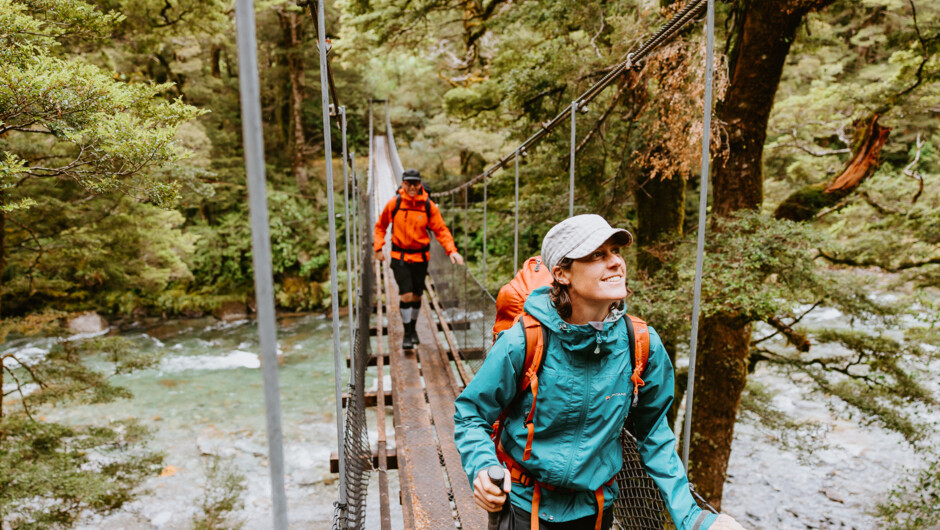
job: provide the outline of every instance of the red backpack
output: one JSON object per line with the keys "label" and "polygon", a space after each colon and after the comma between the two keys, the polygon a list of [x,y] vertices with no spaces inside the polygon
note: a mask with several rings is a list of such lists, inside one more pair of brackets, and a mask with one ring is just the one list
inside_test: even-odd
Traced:
{"label": "red backpack", "polygon": [[[528,259],[514,278],[500,289],[497,299],[497,316],[493,331],[495,336],[521,320],[526,342],[526,355],[514,402],[527,390],[532,392],[532,403],[525,421],[528,433],[522,461],[530,459],[534,432],[534,420],[538,391],[538,374],[544,355],[543,325],[534,317],[524,311],[524,301],[534,289],[552,284],[552,274],[541,263],[541,256],[536,256]],[[556,491],[566,491],[566,489],[535,481],[520,464],[503,451],[500,442],[501,431],[510,409],[506,407],[492,426],[492,435],[498,459],[509,469],[512,481],[534,486],[531,530],[538,530],[538,505],[541,489]],[[637,404],[639,388],[645,385],[641,377],[649,358],[650,339],[647,324],[640,318],[627,314],[627,328],[635,361],[631,381],[634,387],[633,406]],[[599,529],[603,508],[603,486],[595,492],[599,508],[597,523]]]}

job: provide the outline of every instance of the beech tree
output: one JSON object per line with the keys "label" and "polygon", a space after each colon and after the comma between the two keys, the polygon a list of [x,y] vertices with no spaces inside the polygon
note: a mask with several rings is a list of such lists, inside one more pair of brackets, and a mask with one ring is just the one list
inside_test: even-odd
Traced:
{"label": "beech tree", "polygon": [[[200,114],[193,106],[160,98],[170,84],[127,83],[115,78],[115,74],[69,54],[62,43],[91,42],[106,38],[123,17],[77,0],[1,0],[0,9],[0,153],[0,260],[1,294],[38,309],[51,302],[76,300],[96,285],[107,284],[124,288],[162,289],[171,277],[189,273],[182,259],[186,242],[175,228],[182,220],[178,213],[163,210],[175,204],[181,185],[158,170],[188,155],[175,139],[178,126]],[[103,402],[129,396],[127,391],[109,383],[108,374],[88,368],[82,358],[103,353],[112,373],[125,373],[152,364],[154,359],[143,357],[121,339],[101,339],[92,341],[62,342],[42,358],[28,359],[9,352],[0,357],[0,524],[17,528],[69,526],[85,511],[110,512],[131,498],[132,487],[159,468],[161,457],[142,448],[134,453],[123,453],[120,448],[143,441],[146,430],[132,421],[83,428],[42,421],[33,414],[38,406],[74,401]],[[2,321],[2,333],[56,332],[63,312],[47,311],[37,316]]]}

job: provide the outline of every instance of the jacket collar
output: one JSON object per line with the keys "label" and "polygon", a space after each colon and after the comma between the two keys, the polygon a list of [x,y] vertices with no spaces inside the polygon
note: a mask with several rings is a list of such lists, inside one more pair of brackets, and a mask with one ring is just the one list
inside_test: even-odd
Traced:
{"label": "jacket collar", "polygon": [[582,325],[572,324],[564,321],[551,303],[550,296],[550,287],[546,286],[533,291],[526,300],[524,307],[526,312],[533,316],[549,329],[561,342],[565,349],[574,353],[592,356],[611,353],[620,337],[619,329],[625,313],[624,309],[615,309],[607,316],[603,322],[594,322]]}

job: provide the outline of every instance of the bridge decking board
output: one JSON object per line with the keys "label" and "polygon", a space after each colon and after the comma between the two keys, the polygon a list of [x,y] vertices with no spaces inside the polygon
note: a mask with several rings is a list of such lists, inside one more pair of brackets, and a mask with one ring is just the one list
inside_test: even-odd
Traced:
{"label": "bridge decking board", "polygon": [[454,400],[459,393],[457,382],[440,339],[434,331],[429,303],[425,301],[422,306],[423,319],[419,323],[418,330],[421,341],[418,352],[425,381],[428,399],[448,478],[462,529],[467,530],[483,530],[487,527],[488,519],[485,511],[476,505],[473,499],[473,493],[461,464],[460,456],[454,443]]}
{"label": "bridge decking board", "polygon": [[426,399],[416,355],[402,351],[403,328],[400,316],[397,284],[388,280],[389,270],[387,263],[383,266],[386,276],[387,307],[389,326],[389,348],[393,386],[395,397],[396,441],[401,489],[404,527],[419,530],[450,530],[455,528],[455,522],[444,482],[444,471],[441,466],[435,429],[431,424],[431,412]]}
{"label": "bridge decking board", "polygon": [[[377,429],[378,475],[380,504],[380,530],[391,530],[391,518],[389,498],[387,444],[386,431],[385,406],[376,407]],[[384,380],[384,366],[386,358],[384,337],[379,333],[376,343],[376,355],[375,353],[377,378],[376,403],[391,404],[385,399]],[[375,267],[375,278],[379,280],[377,291],[379,295],[376,304],[377,319],[380,323],[383,319],[383,307],[381,297],[384,287],[382,269],[376,262]],[[397,470],[397,454],[395,465]]]}

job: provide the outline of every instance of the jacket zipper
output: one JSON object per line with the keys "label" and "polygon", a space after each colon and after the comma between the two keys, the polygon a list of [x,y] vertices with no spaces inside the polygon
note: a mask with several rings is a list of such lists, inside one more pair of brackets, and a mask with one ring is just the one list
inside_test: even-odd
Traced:
{"label": "jacket zipper", "polygon": [[[582,437],[586,419],[588,406],[590,402],[589,396],[590,398],[591,379],[592,371],[590,366],[587,367],[585,381],[585,387],[587,390],[582,403],[578,429],[572,454],[576,454]],[[562,483],[567,484],[571,469],[574,460],[574,456],[572,456],[568,463]]]}

